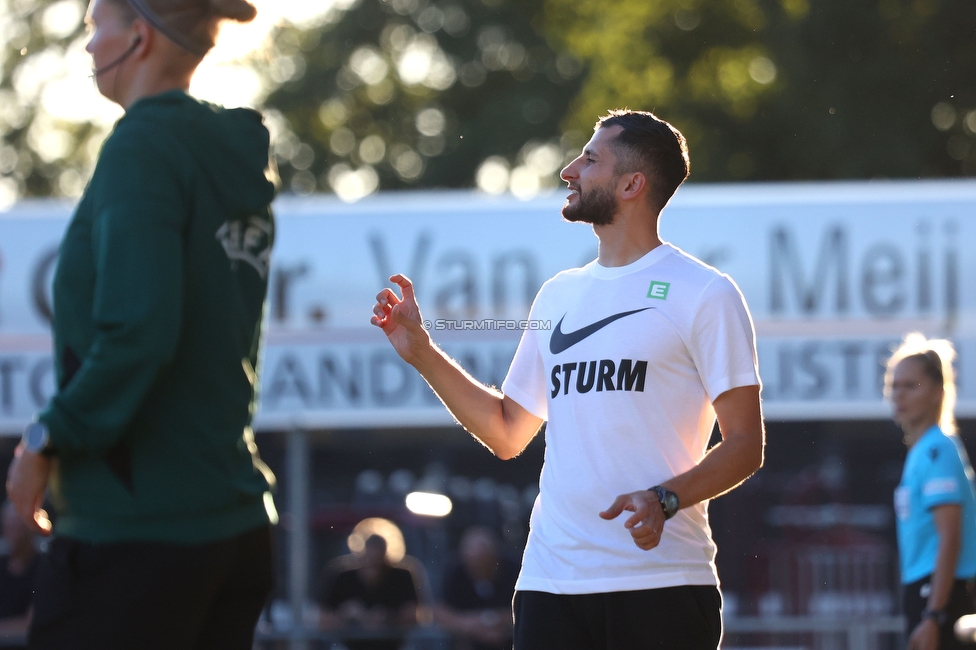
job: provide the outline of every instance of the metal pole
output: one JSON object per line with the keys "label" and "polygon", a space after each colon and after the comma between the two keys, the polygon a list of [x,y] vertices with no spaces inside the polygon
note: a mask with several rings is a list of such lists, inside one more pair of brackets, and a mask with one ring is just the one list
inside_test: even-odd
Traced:
{"label": "metal pole", "polygon": [[305,635],[304,614],[308,591],[310,563],[309,550],[310,546],[309,511],[309,444],[306,432],[296,429],[288,433],[286,453],[288,502],[289,577],[288,592],[293,615],[293,636],[289,644],[290,650],[307,650],[309,646]]}

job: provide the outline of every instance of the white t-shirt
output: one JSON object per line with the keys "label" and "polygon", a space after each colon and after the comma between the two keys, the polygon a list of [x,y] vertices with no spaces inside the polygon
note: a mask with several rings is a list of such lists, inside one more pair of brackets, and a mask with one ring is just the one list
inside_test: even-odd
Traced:
{"label": "white t-shirt", "polygon": [[617,496],[661,483],[698,465],[706,451],[715,419],[712,400],[731,388],[759,384],[753,323],[740,292],[731,279],[667,243],[627,266],[608,268],[593,262],[581,268],[561,272],[543,285],[532,306],[530,319],[551,323],[551,329],[525,330],[502,391],[533,414],[547,421],[545,458],[517,589],[566,594],[595,593],[690,585],[718,585],[715,554],[705,502],[683,509],[665,524],[660,545],[648,552],[638,548],[623,525],[629,513],[607,522],[598,516]]}

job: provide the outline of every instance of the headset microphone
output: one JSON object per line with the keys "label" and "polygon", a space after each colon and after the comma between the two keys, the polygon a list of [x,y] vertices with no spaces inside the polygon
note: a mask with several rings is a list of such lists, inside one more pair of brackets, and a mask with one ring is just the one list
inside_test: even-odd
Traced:
{"label": "headset microphone", "polygon": [[94,78],[110,71],[124,62],[135,50],[141,42],[141,35],[136,35],[136,36],[129,48],[120,56],[101,69],[93,68],[91,77]]}

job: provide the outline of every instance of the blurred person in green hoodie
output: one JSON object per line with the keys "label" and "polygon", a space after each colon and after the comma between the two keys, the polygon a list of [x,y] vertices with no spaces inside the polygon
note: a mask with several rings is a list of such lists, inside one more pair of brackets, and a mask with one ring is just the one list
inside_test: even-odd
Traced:
{"label": "blurred person in green hoodie", "polygon": [[258,113],[243,109],[226,110],[189,97],[190,79],[213,44],[222,20],[251,21],[256,9],[246,0],[92,0],[87,14],[94,78],[101,93],[126,111],[103,147],[94,174],[63,237],[54,285],[53,327],[57,393],[25,432],[8,475],[7,491],[19,514],[40,534],[50,534],[53,526],[41,507],[48,484],[56,515],[50,547],[40,566],[29,642],[31,648],[250,649],[255,625],[272,585],[271,525],[277,520],[270,492],[274,477],[259,458],[250,426],[274,224],[270,206],[275,190],[269,152],[269,135]]}

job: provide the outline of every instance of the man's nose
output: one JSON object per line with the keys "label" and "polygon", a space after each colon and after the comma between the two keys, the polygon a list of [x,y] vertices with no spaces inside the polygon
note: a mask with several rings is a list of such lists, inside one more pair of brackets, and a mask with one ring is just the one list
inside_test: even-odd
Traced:
{"label": "man's nose", "polygon": [[569,164],[561,170],[560,174],[560,178],[564,181],[569,182],[573,180],[577,177],[574,166],[576,161],[575,160]]}

